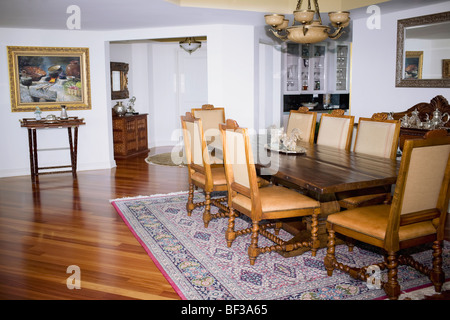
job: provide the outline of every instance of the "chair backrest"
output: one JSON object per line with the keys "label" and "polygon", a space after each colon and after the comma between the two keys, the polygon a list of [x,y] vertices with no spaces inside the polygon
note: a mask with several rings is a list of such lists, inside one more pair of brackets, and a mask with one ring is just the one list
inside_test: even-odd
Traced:
{"label": "chair backrest", "polygon": [[314,143],[317,114],[316,112],[307,111],[307,107],[306,110],[302,109],[303,110],[291,110],[288,121],[286,132],[289,135],[294,128],[298,128],[300,131],[301,141],[308,142],[312,144]]}
{"label": "chair backrest", "polygon": [[447,213],[449,200],[450,162],[450,136],[440,136],[421,139],[413,139],[405,141],[400,167],[392,204],[388,227],[386,234],[387,239],[391,245],[395,245],[396,237],[398,240],[398,230],[400,226],[424,222],[434,220],[435,224],[439,218],[439,224],[437,232],[438,236],[438,240],[442,240],[444,236],[445,218]]}
{"label": "chair backrest", "polygon": [[236,121],[229,119],[227,119],[225,124],[221,124],[220,126],[223,142],[223,152],[225,171],[227,179],[228,189],[229,194],[239,193],[252,200],[252,207],[255,207],[255,202],[259,197],[259,193],[256,170],[253,158],[253,154],[247,129],[239,127]]}
{"label": "chair backrest", "polygon": [[385,120],[381,121],[362,117],[359,120],[354,145],[354,151],[360,153],[378,156],[386,158],[395,159],[399,140],[400,126],[400,120]]}
{"label": "chair backrest", "polygon": [[191,169],[203,173],[209,178],[211,177],[210,157],[204,136],[202,126],[201,119],[195,118],[193,116],[190,112],[186,112],[186,116],[181,116],[181,121],[182,125],[186,159],[189,170],[189,174],[191,174]]}
{"label": "chair backrest", "polygon": [[334,147],[340,149],[350,150],[351,139],[353,128],[354,120],[354,116],[345,116],[347,115],[336,116],[329,114],[322,114],[321,117],[319,130],[317,140],[317,145],[324,145]]}
{"label": "chair backrest", "polygon": [[220,136],[219,125],[225,122],[225,113],[224,108],[217,108],[210,104],[206,104],[199,108],[192,108],[191,112],[193,116],[202,120],[203,130],[207,143],[213,140],[213,137],[218,140],[221,140]]}

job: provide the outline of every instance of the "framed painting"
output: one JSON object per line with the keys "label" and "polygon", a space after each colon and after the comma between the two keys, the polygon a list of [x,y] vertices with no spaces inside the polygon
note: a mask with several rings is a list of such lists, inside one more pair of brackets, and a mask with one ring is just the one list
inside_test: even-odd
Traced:
{"label": "framed painting", "polygon": [[449,79],[450,77],[450,59],[443,59],[442,62],[442,78],[447,79]]}
{"label": "framed painting", "polygon": [[423,51],[406,51],[405,56],[405,71],[404,78],[407,79],[422,79],[423,57]]}
{"label": "framed painting", "polygon": [[10,85],[11,107],[12,112],[21,112],[34,111],[37,106],[43,111],[61,110],[61,105],[65,105],[67,110],[76,110],[91,109],[91,99],[89,65],[89,48],[41,47],[29,47],[7,46]]}

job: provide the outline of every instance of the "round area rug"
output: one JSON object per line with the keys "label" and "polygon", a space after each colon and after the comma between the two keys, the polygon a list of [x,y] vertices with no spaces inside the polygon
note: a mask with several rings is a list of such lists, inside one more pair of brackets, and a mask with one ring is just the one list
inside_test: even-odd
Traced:
{"label": "round area rug", "polygon": [[173,153],[169,152],[167,153],[163,153],[150,156],[145,159],[145,161],[149,164],[153,164],[167,166],[177,166],[184,167],[185,163],[184,158],[182,153]]}

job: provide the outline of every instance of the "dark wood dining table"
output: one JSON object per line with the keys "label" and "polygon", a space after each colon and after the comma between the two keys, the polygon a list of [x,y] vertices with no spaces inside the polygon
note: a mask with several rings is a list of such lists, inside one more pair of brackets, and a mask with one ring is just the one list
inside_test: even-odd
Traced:
{"label": "dark wood dining table", "polygon": [[[305,149],[305,153],[291,154],[275,151],[271,151],[265,146],[264,139],[259,139],[258,148],[254,151],[254,157],[259,174],[277,183],[296,188],[321,202],[321,213],[319,217],[319,238],[321,242],[321,247],[325,247],[327,238],[325,226],[326,216],[341,210],[336,198],[336,192],[364,189],[372,187],[384,186],[388,187],[396,183],[397,175],[400,165],[400,161],[343,150],[315,144],[304,143],[300,145]],[[284,223],[283,228],[295,236],[292,241],[310,236],[307,223],[298,220]],[[301,248],[295,251],[283,254],[287,256],[299,255],[306,250]]]}

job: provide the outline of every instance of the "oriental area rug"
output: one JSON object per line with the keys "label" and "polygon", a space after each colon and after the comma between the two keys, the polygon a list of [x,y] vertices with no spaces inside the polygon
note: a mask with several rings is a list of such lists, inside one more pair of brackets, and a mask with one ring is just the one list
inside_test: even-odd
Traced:
{"label": "oriental area rug", "polygon": [[[328,277],[323,263],[326,249],[320,249],[314,258],[309,251],[298,256],[286,258],[274,252],[259,255],[254,266],[250,265],[246,249],[250,243],[250,235],[239,236],[228,249],[225,239],[227,218],[212,219],[207,229],[203,225],[201,208],[194,210],[189,218],[186,211],[187,191],[165,195],[143,196],[111,200],[113,206],[134,235],[182,299],[195,300],[361,300],[387,299],[383,290],[374,288],[364,282],[353,279],[347,274],[335,269],[333,276]],[[338,260],[357,267],[381,262],[383,258],[373,247],[366,248],[356,245],[353,252],[349,252],[346,244],[335,247]],[[400,266],[398,276],[403,295],[416,290],[430,287],[430,280],[409,266]],[[432,256],[429,247],[411,255],[426,266],[431,267]],[[443,252],[443,265],[448,280],[450,273],[450,243],[445,241]],[[236,230],[247,227],[250,221],[239,217],[236,221]],[[260,236],[260,245],[272,244],[269,240]],[[202,193],[195,193],[195,202],[204,200]],[[281,231],[282,237],[289,239],[290,235]],[[386,280],[387,274],[385,269],[380,276]],[[450,284],[447,279],[443,289],[448,289]],[[212,211],[218,210],[212,205]]]}

